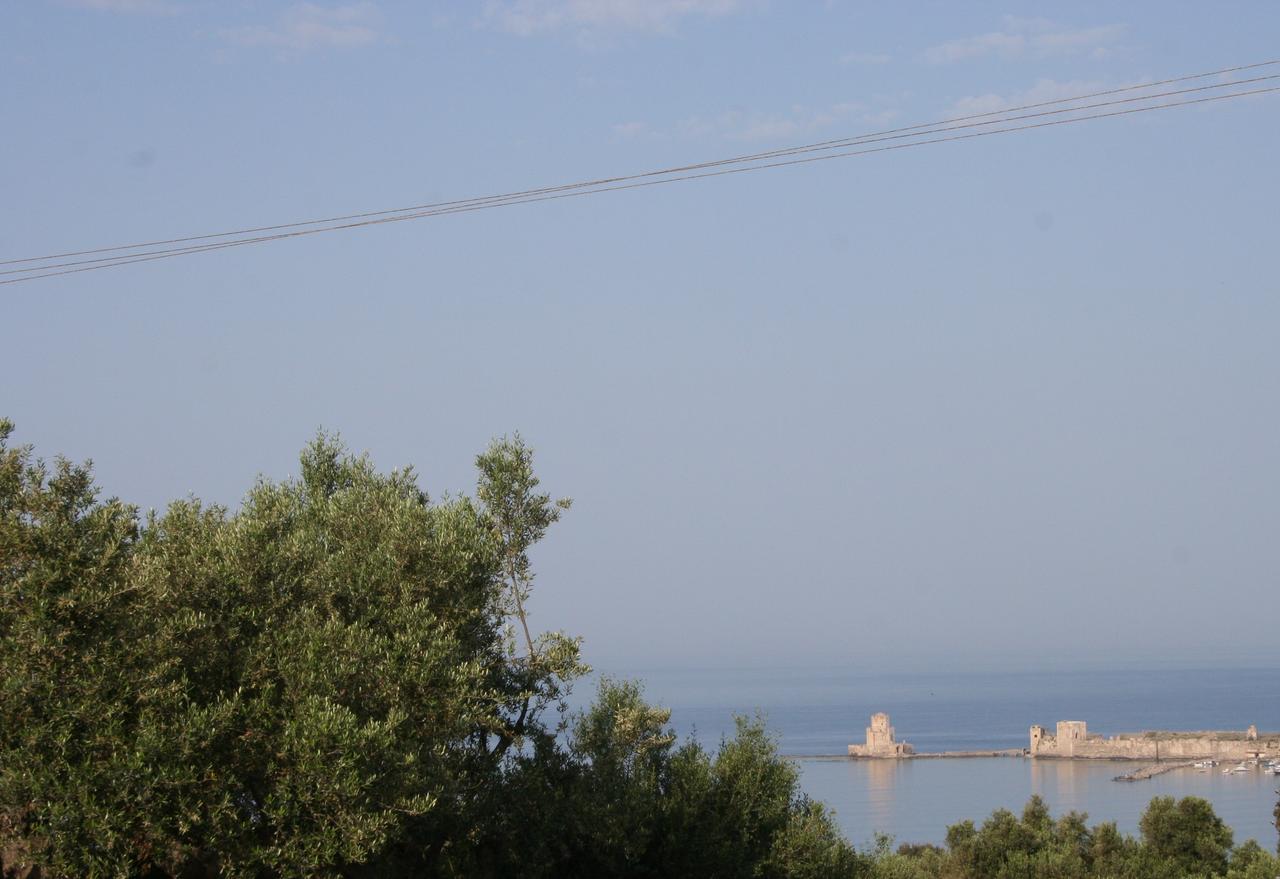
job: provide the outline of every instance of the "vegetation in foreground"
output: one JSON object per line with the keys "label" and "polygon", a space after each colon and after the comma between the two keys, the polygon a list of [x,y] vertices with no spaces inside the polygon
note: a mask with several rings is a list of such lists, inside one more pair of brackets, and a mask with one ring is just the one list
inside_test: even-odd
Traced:
{"label": "vegetation in foreground", "polygon": [[1280,860],[1252,841],[1233,847],[1233,834],[1203,798],[1153,798],[1141,819],[1139,839],[1123,835],[1112,822],[1088,826],[1086,815],[1071,812],[1054,819],[1039,796],[1032,798],[1019,817],[1006,810],[998,810],[979,826],[968,820],[948,827],[945,847],[903,845],[893,854],[885,844],[872,854],[869,875],[883,879],[1018,879],[1073,879],[1091,877],[1115,879],[1199,879],[1203,877],[1228,877],[1232,879],[1272,879],[1280,875]]}
{"label": "vegetation in foreground", "polygon": [[672,877],[1274,877],[1280,862],[1252,843],[1233,848],[1230,833],[1203,800],[1153,800],[1136,841],[1073,813],[1054,820],[1037,799],[1017,818],[1005,812],[950,828],[946,846],[856,851],[838,834],[829,812],[800,793],[797,777],[759,721],[745,721],[713,754],[671,735],[668,712],[646,704],[637,685],[605,681],[590,709],[569,718],[564,697],[585,672],[577,640],[560,633],[532,636],[526,609],[534,583],[527,553],[569,505],[539,492],[530,451],[518,438],[496,442],[477,458],[477,496],[430,500],[410,469],[384,474],[324,436],[304,450],[298,479],[255,484],[237,511],[186,499],[145,518],[121,500],[100,498],[89,468],[58,459],[51,467],[8,441],[13,425],[0,420],[0,871],[6,876]]}

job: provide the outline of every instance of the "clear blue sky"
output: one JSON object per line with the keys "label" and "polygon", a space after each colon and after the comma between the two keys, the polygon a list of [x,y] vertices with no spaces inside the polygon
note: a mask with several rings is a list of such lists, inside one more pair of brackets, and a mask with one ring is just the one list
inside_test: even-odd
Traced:
{"label": "clear blue sky", "polygon": [[[0,288],[0,409],[42,453],[94,458],[103,487],[148,508],[189,493],[234,505],[256,476],[294,473],[298,448],[322,425],[387,467],[413,462],[432,494],[471,489],[473,456],[492,436],[519,429],[537,448],[546,487],[577,502],[539,551],[535,623],[582,634],[598,666],[781,664],[956,666],[1000,659],[1177,662],[1277,659],[1280,564],[1280,305],[1276,265],[1280,98],[1264,97],[694,183],[380,227]],[[900,3],[721,0],[533,0],[487,3],[278,3],[241,0],[21,0],[0,12],[0,259],[468,196],[787,146],[997,106],[1259,61],[1277,55],[1280,6],[1269,3]]]}

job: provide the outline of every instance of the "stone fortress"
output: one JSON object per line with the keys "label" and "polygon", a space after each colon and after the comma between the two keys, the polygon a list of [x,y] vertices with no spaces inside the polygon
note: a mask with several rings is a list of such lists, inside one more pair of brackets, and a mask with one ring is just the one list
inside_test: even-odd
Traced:
{"label": "stone fortress", "polygon": [[891,726],[888,714],[882,712],[872,715],[869,726],[865,729],[866,737],[865,745],[849,744],[848,753],[850,757],[899,758],[914,755],[914,749],[909,743],[895,741],[895,729]]}
{"label": "stone fortress", "polygon": [[955,757],[1027,757],[1040,758],[1184,761],[1210,759],[1239,761],[1280,758],[1280,733],[1259,733],[1254,725],[1243,731],[1212,731],[1186,732],[1152,731],[1104,736],[1089,732],[1085,721],[1059,721],[1053,734],[1041,725],[1031,725],[1029,748],[988,751],[962,751],[918,754],[909,743],[897,740],[888,714],[881,712],[872,715],[865,733],[865,744],[849,744],[847,757],[888,759]]}
{"label": "stone fortress", "polygon": [[1088,732],[1086,721],[1058,721],[1055,734],[1038,725],[1031,726],[1028,756],[1059,758],[1160,760],[1195,759],[1242,760],[1280,756],[1280,733],[1259,734],[1255,725],[1244,731],[1216,731],[1182,732],[1153,731],[1105,736]]}

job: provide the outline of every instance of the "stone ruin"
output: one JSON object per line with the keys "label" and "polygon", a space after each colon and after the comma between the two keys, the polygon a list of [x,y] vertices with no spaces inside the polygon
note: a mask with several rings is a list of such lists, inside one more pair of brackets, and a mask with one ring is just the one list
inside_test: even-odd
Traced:
{"label": "stone ruin", "polygon": [[1204,758],[1241,760],[1280,756],[1280,733],[1259,733],[1254,724],[1244,731],[1210,731],[1188,732],[1152,731],[1104,736],[1089,732],[1085,721],[1058,721],[1054,733],[1039,725],[1030,727],[1029,755],[1033,757],[1050,757],[1112,759],[1199,759]]}
{"label": "stone ruin", "polygon": [[849,744],[847,754],[851,757],[874,758],[902,758],[914,754],[914,749],[909,743],[896,741],[894,728],[890,724],[889,715],[882,712],[871,715],[870,724],[866,729],[866,745]]}

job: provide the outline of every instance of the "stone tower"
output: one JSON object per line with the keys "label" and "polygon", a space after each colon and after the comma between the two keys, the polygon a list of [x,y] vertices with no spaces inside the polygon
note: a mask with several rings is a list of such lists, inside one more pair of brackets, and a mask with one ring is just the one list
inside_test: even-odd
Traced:
{"label": "stone tower", "polygon": [[1040,725],[1032,725],[1030,728],[1030,745],[1029,750],[1032,755],[1037,753],[1046,736],[1046,730]]}
{"label": "stone tower", "polygon": [[866,745],[873,752],[882,752],[888,750],[892,750],[895,743],[895,733],[887,713],[880,712],[872,715],[870,722],[870,726],[866,728]]}
{"label": "stone tower", "polygon": [[849,745],[848,752],[850,756],[863,757],[895,758],[908,756],[914,753],[914,749],[908,743],[896,741],[894,728],[890,725],[890,717],[885,713],[879,712],[872,715],[869,726],[865,728],[866,740],[865,745]]}

